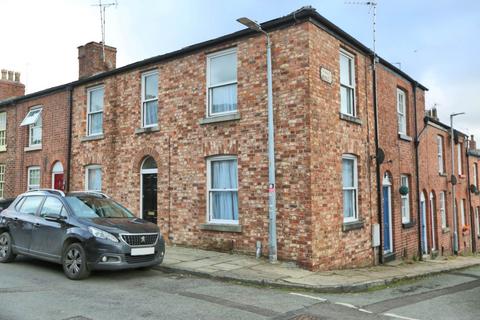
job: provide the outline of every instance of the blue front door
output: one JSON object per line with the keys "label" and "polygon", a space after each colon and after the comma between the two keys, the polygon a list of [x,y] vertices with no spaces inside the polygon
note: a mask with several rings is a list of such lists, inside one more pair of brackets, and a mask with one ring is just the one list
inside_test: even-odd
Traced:
{"label": "blue front door", "polygon": [[383,232],[384,238],[384,252],[392,252],[391,245],[391,211],[390,204],[391,206],[390,195],[391,191],[390,190],[391,186],[384,186],[383,189],[383,195],[384,213],[383,217],[384,223],[384,228]]}

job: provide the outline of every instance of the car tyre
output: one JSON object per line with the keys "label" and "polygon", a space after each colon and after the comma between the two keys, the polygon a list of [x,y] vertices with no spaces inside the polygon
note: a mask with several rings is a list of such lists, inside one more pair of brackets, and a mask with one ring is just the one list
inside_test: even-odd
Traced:
{"label": "car tyre", "polygon": [[3,232],[0,236],[0,262],[2,263],[6,263],[11,262],[15,259],[16,255],[13,251],[12,246],[12,239],[9,233],[7,232]]}
{"label": "car tyre", "polygon": [[62,264],[64,272],[67,277],[72,280],[79,280],[87,278],[90,274],[90,270],[88,268],[85,251],[83,247],[80,243],[71,243],[65,250],[63,254],[62,260]]}

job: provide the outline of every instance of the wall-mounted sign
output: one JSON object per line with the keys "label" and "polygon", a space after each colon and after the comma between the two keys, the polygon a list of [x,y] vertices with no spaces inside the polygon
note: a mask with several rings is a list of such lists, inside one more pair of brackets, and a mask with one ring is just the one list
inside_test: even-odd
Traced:
{"label": "wall-mounted sign", "polygon": [[321,67],[320,71],[321,79],[326,82],[330,84],[331,84],[333,80],[332,78],[332,74],[329,70],[322,67]]}

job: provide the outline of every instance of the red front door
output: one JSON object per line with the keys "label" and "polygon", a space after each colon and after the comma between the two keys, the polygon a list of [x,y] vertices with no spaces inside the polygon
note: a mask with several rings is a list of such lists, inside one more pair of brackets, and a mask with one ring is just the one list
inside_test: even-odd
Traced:
{"label": "red front door", "polygon": [[59,190],[65,191],[64,190],[64,174],[62,173],[58,174],[54,174],[54,189]]}

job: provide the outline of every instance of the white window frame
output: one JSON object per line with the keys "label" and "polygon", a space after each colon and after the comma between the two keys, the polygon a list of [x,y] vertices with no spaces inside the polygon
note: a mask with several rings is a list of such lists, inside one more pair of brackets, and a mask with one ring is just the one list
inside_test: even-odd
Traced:
{"label": "white window frame", "polygon": [[[354,204],[354,217],[345,217],[345,210],[343,207],[343,199],[342,202],[342,207],[343,219],[344,223],[358,221],[359,217],[358,206],[358,157],[352,154],[343,154],[342,157],[342,200],[343,198],[343,191],[355,191]],[[343,182],[343,160],[353,160],[353,186],[345,188]]]}
{"label": "white window frame", "polygon": [[462,149],[462,145],[463,144],[459,143],[457,145],[457,154],[458,170],[458,174],[459,176],[463,175],[463,164]]}
{"label": "white window frame", "polygon": [[446,195],[445,191],[441,191],[439,195],[440,211],[441,221],[442,229],[446,229],[447,227],[446,207],[446,199],[445,195]]}
{"label": "white window frame", "polygon": [[460,199],[460,204],[461,224],[462,227],[466,225],[465,216],[465,199]]}
{"label": "white window frame", "polygon": [[[349,60],[349,64],[351,76],[352,85],[343,83],[341,81],[341,69],[340,72],[339,76],[340,88],[340,113],[345,114],[353,117],[357,117],[356,102],[356,92],[355,69],[355,56],[350,53],[346,51],[341,49],[340,51],[340,55],[345,57]],[[348,110],[342,110],[341,97],[341,87],[345,87],[350,89],[353,91],[352,96],[352,112],[351,114],[346,111]],[[339,68],[341,68],[341,63],[339,60]]]}
{"label": "white window frame", "polygon": [[[407,135],[407,107],[406,96],[407,96],[405,91],[399,88],[397,88],[397,106],[398,128],[398,133],[403,135]],[[402,105],[400,101],[401,101],[400,97],[404,98],[403,99],[403,105]],[[403,107],[403,112],[401,109]]]}
{"label": "white window frame", "polygon": [[410,215],[410,189],[409,176],[407,175],[400,175],[400,186],[407,186],[409,189],[409,193],[405,195],[401,195],[401,208],[402,224],[410,223],[411,218]]}
{"label": "white window frame", "polygon": [[[40,166],[30,166],[29,168],[28,166],[27,183],[27,191],[31,190],[40,189],[41,181],[41,171]],[[36,184],[31,184],[30,177],[31,179],[31,172],[33,171],[37,171],[38,169],[39,175],[39,180],[38,185]]]}
{"label": "white window frame", "polygon": [[[23,120],[20,126],[28,126],[28,147],[42,147],[42,134],[43,136],[42,127],[43,125],[42,120],[43,106],[35,106],[31,108]],[[40,143],[33,143],[32,138],[33,140],[33,132],[35,128],[39,129],[40,133]]]}
{"label": "white window frame", "polygon": [[445,172],[445,168],[443,152],[444,148],[444,140],[443,136],[437,135],[437,148],[438,166],[438,170],[439,174],[444,174]]}
{"label": "white window frame", "polygon": [[[227,156],[219,156],[211,157],[207,158],[207,197],[206,195],[207,201],[207,219],[208,223],[213,224],[227,224],[238,225],[240,217],[238,217],[238,220],[234,220],[216,219],[213,218],[213,211],[211,197],[211,191],[218,191],[237,192],[237,201],[238,201],[237,205],[239,209],[239,216],[240,216],[239,199],[238,194],[239,190],[238,177],[238,156],[225,155]],[[214,189],[210,186],[212,186],[211,176],[212,170],[212,163],[218,161],[226,161],[229,160],[237,160],[237,184],[236,182],[237,188],[235,189]]]}
{"label": "white window frame", "polygon": [[[148,99],[145,98],[145,82],[146,78],[150,76],[155,75],[157,76],[157,83],[159,83],[158,74],[158,70],[153,70],[142,73],[141,78],[141,110],[142,124],[142,128],[158,127],[158,106],[159,108],[158,101],[158,87],[157,90],[157,94],[156,98]],[[157,122],[152,124],[146,125],[145,113],[145,109],[148,102],[154,102],[152,101],[157,101]]]}
{"label": "white window frame", "polygon": [[21,126],[28,126],[35,123],[38,119],[38,118],[41,114],[42,110],[42,106],[35,106],[31,108],[25,117],[22,121],[20,125]]}
{"label": "white window frame", "polygon": [[0,199],[3,199],[4,197],[4,193],[5,177],[6,165],[4,164],[0,164]]}
{"label": "white window frame", "polygon": [[0,151],[6,151],[6,142],[7,134],[6,130],[7,126],[7,112],[3,111],[4,112],[0,112]]}
{"label": "white window frame", "polygon": [[[85,190],[88,191],[102,191],[103,185],[102,186],[103,179],[103,175],[102,166],[100,165],[89,165],[85,167]],[[97,170],[95,169],[100,169],[100,186],[101,186],[99,190],[89,188],[89,170]]]}
{"label": "white window frame", "polygon": [[[97,86],[91,87],[87,89],[87,105],[86,134],[88,136],[99,136],[103,134],[104,130],[103,126],[104,118],[105,98],[105,86],[103,85],[99,85]],[[99,90],[103,90],[103,94],[102,109],[99,111],[90,112],[90,107],[91,99],[90,97],[92,92],[96,91]],[[90,133],[90,115],[95,114],[99,114],[97,113],[102,113],[102,129],[100,133]]]}
{"label": "white window frame", "polygon": [[478,188],[478,164],[475,162],[473,165],[473,182],[474,186]]}
{"label": "white window frame", "polygon": [[479,207],[476,207],[475,209],[476,225],[477,237],[480,237],[480,218]]}
{"label": "white window frame", "polygon": [[[206,95],[207,99],[206,104],[206,110],[207,118],[211,118],[230,114],[234,114],[238,113],[238,60],[237,47],[228,49],[213,53],[207,55],[207,68],[206,72],[207,78],[207,90]],[[229,81],[212,85],[210,84],[211,78],[210,80],[210,75],[211,59],[226,55],[230,55],[231,54],[235,54],[236,58],[236,63],[235,68],[237,68],[237,78],[233,81]],[[236,110],[221,112],[211,113],[212,100],[210,94],[210,89],[225,86],[233,84],[237,85],[237,108]]]}

